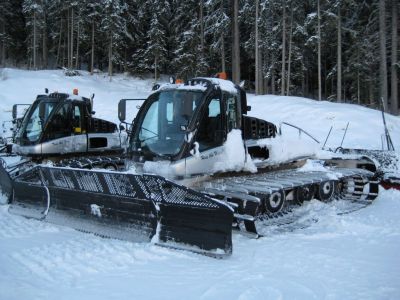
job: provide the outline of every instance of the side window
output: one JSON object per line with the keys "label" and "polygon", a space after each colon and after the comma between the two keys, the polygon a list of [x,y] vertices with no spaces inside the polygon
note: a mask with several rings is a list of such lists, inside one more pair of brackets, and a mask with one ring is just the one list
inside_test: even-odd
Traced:
{"label": "side window", "polygon": [[82,113],[82,107],[78,105],[74,105],[72,111],[72,117],[73,133],[76,134],[80,134],[85,133],[85,130],[83,122]]}
{"label": "side window", "polygon": [[48,140],[58,139],[63,137],[70,136],[72,132],[71,128],[71,124],[70,111],[71,106],[68,102],[59,108],[52,116],[46,128],[45,139]]}
{"label": "side window", "polygon": [[173,102],[167,102],[166,105],[166,116],[168,124],[171,124],[173,120]]}
{"label": "side window", "polygon": [[196,140],[199,144],[199,150],[202,151],[216,147],[221,146],[224,140],[225,136],[225,131],[222,125],[221,102],[220,97],[213,97],[210,101],[208,106],[201,120]]}
{"label": "side window", "polygon": [[224,98],[226,99],[227,112],[225,113],[227,114],[228,132],[236,128],[240,128],[240,122],[241,120],[239,103],[238,98],[236,95],[226,94],[224,94]]}

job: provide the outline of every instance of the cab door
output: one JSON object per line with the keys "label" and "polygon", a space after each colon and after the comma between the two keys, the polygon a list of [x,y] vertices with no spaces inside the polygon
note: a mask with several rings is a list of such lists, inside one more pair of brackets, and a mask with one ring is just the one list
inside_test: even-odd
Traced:
{"label": "cab door", "polygon": [[241,123],[242,119],[240,100],[238,96],[238,94],[233,94],[225,92],[223,94],[223,103],[226,108],[226,124],[228,133],[234,129],[241,129]]}
{"label": "cab door", "polygon": [[72,115],[72,140],[71,138],[72,144],[71,148],[74,153],[82,153],[88,151],[88,144],[87,125],[86,118],[84,117],[85,112],[83,104],[80,100],[79,102],[73,102],[71,111]]}
{"label": "cab door", "polygon": [[222,146],[224,141],[226,140],[226,128],[224,125],[225,117],[223,113],[223,106],[222,97],[221,93],[216,93],[208,100],[208,104],[206,108],[200,121],[197,135],[196,140],[199,146],[199,151],[202,152],[215,148]]}
{"label": "cab door", "polygon": [[43,141],[41,145],[41,151],[43,155],[54,154],[68,153],[72,144],[70,139],[71,133],[71,102],[65,102],[58,105],[55,111],[50,115],[44,132]]}

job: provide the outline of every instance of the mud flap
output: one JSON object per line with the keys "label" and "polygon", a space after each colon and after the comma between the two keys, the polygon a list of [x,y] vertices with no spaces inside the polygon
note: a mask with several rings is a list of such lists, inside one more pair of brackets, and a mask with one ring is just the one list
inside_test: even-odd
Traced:
{"label": "mud flap", "polygon": [[[213,256],[222,256],[232,254],[231,228],[233,213],[229,206],[195,191],[169,181],[162,177],[154,175],[140,175],[112,172],[42,166],[38,166],[16,178],[14,184],[14,198],[9,210],[14,213],[17,208],[30,210],[36,206],[36,216],[40,216],[47,204],[46,199],[49,199],[48,215],[43,218],[47,221],[72,227],[83,231],[92,232],[101,236],[136,241],[152,241],[158,244],[170,247],[190,250]],[[49,192],[49,198],[46,198],[46,187]],[[28,212],[21,215],[29,216]]]}

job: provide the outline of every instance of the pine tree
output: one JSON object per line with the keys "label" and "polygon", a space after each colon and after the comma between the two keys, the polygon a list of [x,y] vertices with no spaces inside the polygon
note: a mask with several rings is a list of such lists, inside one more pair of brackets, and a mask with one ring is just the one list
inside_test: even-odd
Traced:
{"label": "pine tree", "polygon": [[29,33],[28,40],[29,40],[28,45],[28,50],[31,54],[31,66],[35,71],[38,67],[38,56],[40,33],[44,29],[43,10],[42,1],[38,0],[25,0],[23,3],[23,12],[27,20],[26,25],[28,29]]}
{"label": "pine tree", "polygon": [[205,31],[206,39],[210,41],[209,45],[210,57],[210,65],[212,66],[213,72],[219,72],[217,71],[226,72],[227,70],[227,66],[228,50],[226,46],[229,40],[229,32],[231,24],[230,19],[227,13],[229,6],[229,1],[225,0],[210,0],[206,2],[206,9],[207,13],[205,17]]}
{"label": "pine tree", "polygon": [[0,62],[1,66],[5,67],[6,61],[6,52],[8,47],[11,42],[11,38],[10,33],[6,30],[7,26],[7,20],[11,18],[12,18],[12,9],[11,5],[9,1],[1,1],[0,4],[0,44],[1,42],[0,51]]}
{"label": "pine tree", "polygon": [[153,12],[153,14],[150,25],[150,28],[148,32],[148,37],[147,48],[145,52],[145,56],[148,62],[147,63],[151,69],[154,69],[154,80],[157,81],[159,77],[160,64],[161,65],[165,64],[166,52],[166,39],[165,41],[166,34],[164,29],[159,21],[160,17],[157,12]]}
{"label": "pine tree", "polygon": [[123,47],[124,49],[123,38],[125,32],[126,24],[123,15],[127,7],[122,0],[104,0],[104,14],[101,25],[102,25],[101,29],[107,37],[108,61],[108,74],[111,80],[113,73],[113,64],[114,62],[120,65],[123,64],[123,59],[120,52]]}

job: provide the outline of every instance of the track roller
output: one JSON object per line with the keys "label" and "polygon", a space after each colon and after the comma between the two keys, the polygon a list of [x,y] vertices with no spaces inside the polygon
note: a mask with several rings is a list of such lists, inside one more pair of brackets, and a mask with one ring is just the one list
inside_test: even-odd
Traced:
{"label": "track roller", "polygon": [[305,201],[309,201],[313,199],[316,192],[316,186],[312,184],[307,185],[303,186],[302,186],[295,189],[294,193],[294,197],[295,203],[299,204],[300,205]]}
{"label": "track roller", "polygon": [[332,180],[321,182],[318,188],[317,195],[317,199],[321,200],[319,201],[327,202],[331,200],[334,194],[335,190],[335,182]]}
{"label": "track roller", "polygon": [[265,202],[265,205],[267,212],[272,213],[276,213],[281,211],[286,201],[286,196],[284,191],[283,190],[279,190],[270,194],[267,198]]}

